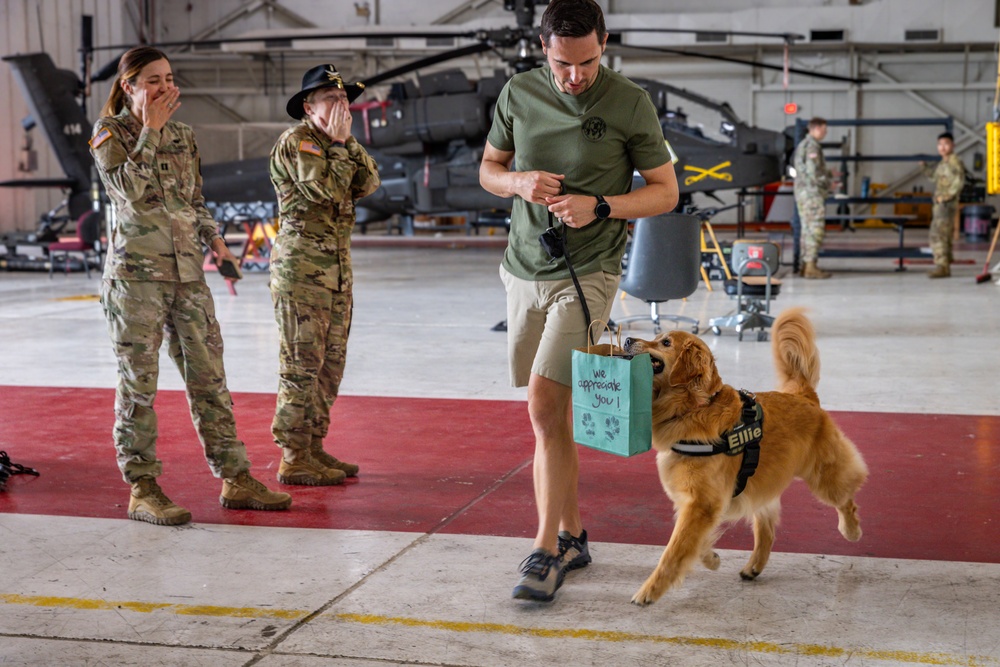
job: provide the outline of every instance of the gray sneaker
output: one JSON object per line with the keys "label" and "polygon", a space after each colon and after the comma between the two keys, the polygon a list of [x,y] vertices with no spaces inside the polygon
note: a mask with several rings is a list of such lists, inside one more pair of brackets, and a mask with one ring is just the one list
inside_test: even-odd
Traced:
{"label": "gray sneaker", "polygon": [[513,590],[512,598],[540,601],[551,601],[563,580],[563,573],[560,557],[549,553],[544,549],[540,548],[534,550],[520,565],[521,578]]}
{"label": "gray sneaker", "polygon": [[579,537],[574,537],[567,531],[559,531],[558,536],[558,543],[559,553],[563,573],[587,566],[592,560],[587,539],[587,533],[584,529]]}

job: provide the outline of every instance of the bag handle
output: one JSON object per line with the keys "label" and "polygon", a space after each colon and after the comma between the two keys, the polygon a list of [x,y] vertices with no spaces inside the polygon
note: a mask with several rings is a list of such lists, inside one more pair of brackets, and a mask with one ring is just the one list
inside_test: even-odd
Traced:
{"label": "bag handle", "polygon": [[[603,320],[593,320],[587,330],[588,337],[587,346],[587,353],[590,354],[591,342],[593,339],[591,334],[594,324],[599,324],[603,325],[603,329],[607,330],[612,340],[611,348],[609,351],[609,356],[613,356],[614,346],[615,348],[614,341],[615,332],[611,330],[609,324]],[[619,325],[617,333],[618,339],[618,343],[617,347],[621,348],[621,326]],[[599,340],[601,336],[598,336],[597,340]],[[603,335],[603,330],[600,334]]]}

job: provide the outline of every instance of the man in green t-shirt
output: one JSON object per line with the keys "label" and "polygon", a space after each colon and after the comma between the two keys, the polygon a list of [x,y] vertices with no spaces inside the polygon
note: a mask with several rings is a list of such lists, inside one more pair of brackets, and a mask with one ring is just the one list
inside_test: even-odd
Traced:
{"label": "man in green t-shirt", "polygon": [[[513,76],[501,93],[481,165],[480,182],[488,192],[513,199],[509,240],[500,271],[507,293],[508,342],[512,385],[528,387],[528,408],[535,435],[534,484],[539,523],[532,553],[523,561],[514,598],[551,601],[566,572],[587,565],[591,560],[578,506],[578,453],[572,437],[571,350],[588,343],[584,307],[594,319],[608,320],[620,277],[628,220],[662,214],[677,206],[678,192],[672,161],[652,102],[645,90],[600,64],[607,40],[603,12],[594,0],[551,0],[541,20],[541,39],[548,66]],[[564,258],[553,260],[539,242],[539,236],[552,225],[564,241],[586,303],[582,304]],[[635,169],[645,178],[645,186],[630,192]]]}

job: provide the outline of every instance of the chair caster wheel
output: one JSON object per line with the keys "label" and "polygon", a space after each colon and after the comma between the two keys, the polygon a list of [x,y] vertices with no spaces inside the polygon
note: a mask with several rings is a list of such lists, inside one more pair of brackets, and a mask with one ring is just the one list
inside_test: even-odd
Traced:
{"label": "chair caster wheel", "polygon": [[721,334],[721,328],[717,326],[712,326],[711,329],[712,333],[716,336],[720,336]]}
{"label": "chair caster wheel", "polygon": [[696,325],[692,327],[691,332],[692,333],[696,335],[699,333],[699,326]]}
{"label": "chair caster wheel", "polygon": [[767,331],[762,331],[757,332],[757,339],[759,342],[762,341],[767,341],[769,337]]}

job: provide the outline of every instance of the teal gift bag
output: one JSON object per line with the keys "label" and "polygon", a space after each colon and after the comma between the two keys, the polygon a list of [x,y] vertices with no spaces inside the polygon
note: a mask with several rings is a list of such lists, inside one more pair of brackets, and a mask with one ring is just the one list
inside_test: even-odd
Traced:
{"label": "teal gift bag", "polygon": [[607,452],[627,457],[646,452],[651,448],[652,426],[651,410],[653,373],[649,354],[627,355],[619,348],[608,343],[574,349],[572,353],[572,385],[574,440],[583,445]]}

